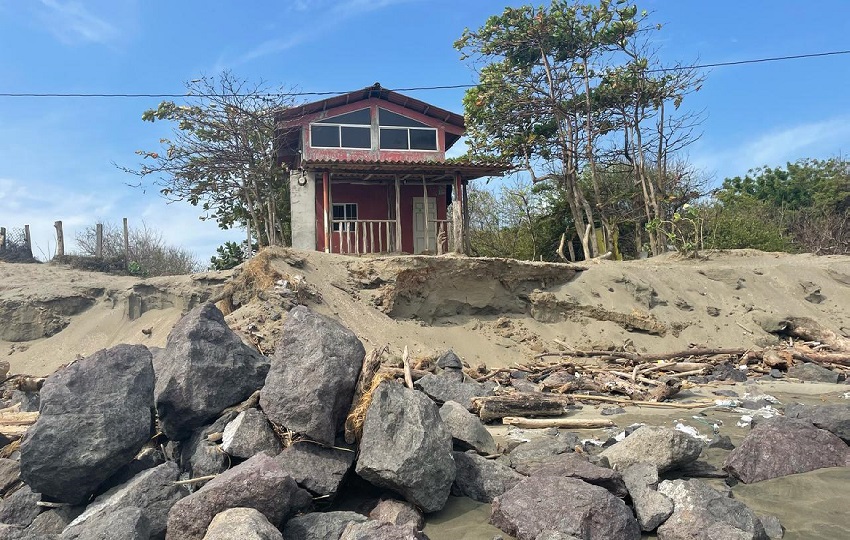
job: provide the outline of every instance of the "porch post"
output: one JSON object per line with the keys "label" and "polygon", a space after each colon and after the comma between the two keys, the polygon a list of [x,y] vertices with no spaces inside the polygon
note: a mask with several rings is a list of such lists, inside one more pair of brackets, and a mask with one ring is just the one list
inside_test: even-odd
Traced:
{"label": "porch post", "polygon": [[469,226],[468,196],[467,182],[462,182],[462,199],[463,203],[462,207],[463,223],[463,228],[464,254],[469,255],[471,252],[471,242],[468,234]]}
{"label": "porch post", "polygon": [[455,173],[455,191],[453,205],[454,244],[454,251],[460,254],[465,252],[465,245],[464,212],[462,208],[463,201],[462,192],[462,182],[460,173]]}
{"label": "porch post", "polygon": [[326,170],[323,174],[323,195],[324,239],[324,250],[326,253],[330,252],[330,213],[330,174]]}
{"label": "porch post", "polygon": [[400,180],[398,175],[394,175],[395,185],[395,196],[396,218],[396,244],[395,248],[399,254],[402,250],[402,235],[401,216],[400,193]]}
{"label": "porch post", "polygon": [[425,250],[426,252],[430,250],[429,233],[429,228],[428,221],[429,217],[428,212],[428,194],[425,175],[423,173],[422,178],[423,194],[423,198],[424,210],[423,208],[424,216]]}

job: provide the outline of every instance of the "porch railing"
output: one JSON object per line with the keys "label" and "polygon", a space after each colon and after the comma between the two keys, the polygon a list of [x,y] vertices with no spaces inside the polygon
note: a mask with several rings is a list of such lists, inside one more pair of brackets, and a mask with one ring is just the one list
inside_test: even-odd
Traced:
{"label": "porch railing", "polygon": [[338,246],[332,243],[332,251],[344,254],[388,253],[396,250],[396,220],[332,220],[333,235],[338,238]]}
{"label": "porch railing", "polygon": [[436,253],[440,255],[448,251],[449,252],[453,251],[455,247],[453,221],[449,219],[444,220],[428,220],[429,225],[434,223],[436,232]]}

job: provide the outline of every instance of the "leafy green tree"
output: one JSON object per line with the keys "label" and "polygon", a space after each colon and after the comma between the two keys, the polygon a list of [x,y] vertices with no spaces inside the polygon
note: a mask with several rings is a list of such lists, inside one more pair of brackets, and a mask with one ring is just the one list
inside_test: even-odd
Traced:
{"label": "leafy green tree", "polygon": [[288,245],[291,240],[287,171],[277,163],[274,146],[275,136],[274,111],[293,105],[292,93],[283,91],[270,92],[263,83],[252,84],[224,70],[218,77],[203,77],[188,82],[186,102],[164,101],[156,108],[144,111],[142,119],[150,122],[165,121],[173,124],[173,137],[161,139],[162,149],[156,151],[140,150],[135,152],[143,158],[139,168],[119,167],[141,178],[140,187],[152,182],[168,200],[187,202],[204,210],[201,219],[214,219],[224,230],[237,225],[250,226],[261,245],[280,244]]}
{"label": "leafy green tree", "polygon": [[226,270],[231,269],[243,263],[246,259],[245,247],[247,243],[247,240],[241,244],[229,241],[215,249],[217,254],[211,257],[210,270]]}

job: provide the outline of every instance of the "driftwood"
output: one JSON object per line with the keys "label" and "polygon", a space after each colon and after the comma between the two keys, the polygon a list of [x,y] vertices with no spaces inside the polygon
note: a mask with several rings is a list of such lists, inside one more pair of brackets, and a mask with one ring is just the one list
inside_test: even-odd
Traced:
{"label": "driftwood", "polygon": [[408,348],[409,347],[405,346],[403,352],[402,361],[403,365],[405,385],[411,390],[414,388],[409,357],[409,353]]}
{"label": "driftwood", "polygon": [[601,351],[597,350],[583,351],[579,350],[571,351],[541,353],[535,357],[539,359],[549,356],[570,357],[582,358],[580,357],[596,357],[604,359],[618,360],[626,360],[638,363],[653,363],[659,361],[670,360],[682,358],[709,357],[723,355],[740,355],[745,353],[750,349],[740,348],[693,348],[675,352],[656,354],[643,354],[620,351]]}
{"label": "driftwood", "polygon": [[812,319],[801,317],[791,317],[775,323],[775,327],[770,329],[771,332],[808,341],[816,341],[826,345],[834,351],[839,352],[850,353],[850,339],[840,335],[828,329]]}
{"label": "driftwood", "polygon": [[811,350],[802,350],[796,347],[791,353],[793,359],[820,364],[833,365],[844,367],[850,367],[850,353],[839,353],[823,352]]}
{"label": "driftwood", "polygon": [[572,400],[561,396],[538,393],[520,393],[476,398],[472,398],[473,412],[477,412],[483,423],[509,416],[560,416],[564,414],[565,406],[571,404]]}
{"label": "driftwood", "polygon": [[353,420],[355,411],[360,403],[363,397],[369,390],[381,365],[381,358],[388,349],[388,345],[380,349],[374,349],[367,354],[364,358],[352,401],[345,425],[345,439],[348,444],[352,444],[356,442],[357,436],[355,426]]}
{"label": "driftwood", "polygon": [[[380,374],[384,374],[399,378],[403,378],[405,375],[405,370],[402,368],[397,368],[386,366],[381,366],[378,372]],[[412,380],[415,381],[427,375],[433,375],[430,371],[419,370],[410,368],[410,373]]]}
{"label": "driftwood", "polygon": [[630,405],[661,408],[680,408],[685,409],[706,408],[711,407],[715,404],[711,402],[685,403],[669,402],[638,401],[607,396],[603,396],[576,394],[569,394],[565,396],[578,400],[607,402],[625,405]]}
{"label": "driftwood", "polygon": [[614,422],[608,419],[586,419],[564,418],[548,418],[544,419],[517,417],[504,417],[501,422],[505,425],[512,425],[521,428],[547,428],[552,427],[570,429],[591,429],[616,426]]}
{"label": "driftwood", "polygon": [[15,440],[22,437],[30,426],[35,423],[39,415],[39,412],[20,412],[20,403],[11,407],[0,409],[0,434],[11,440]]}

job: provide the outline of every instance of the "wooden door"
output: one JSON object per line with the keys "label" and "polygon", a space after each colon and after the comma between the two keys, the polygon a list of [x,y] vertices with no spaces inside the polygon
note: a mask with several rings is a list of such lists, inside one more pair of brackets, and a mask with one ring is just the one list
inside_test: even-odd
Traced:
{"label": "wooden door", "polygon": [[436,197],[429,197],[427,200],[427,228],[426,225],[426,216],[424,198],[421,197],[417,198],[413,198],[413,221],[414,243],[414,253],[417,254],[427,251],[431,253],[436,253],[436,223],[433,221],[437,219],[436,204]]}

